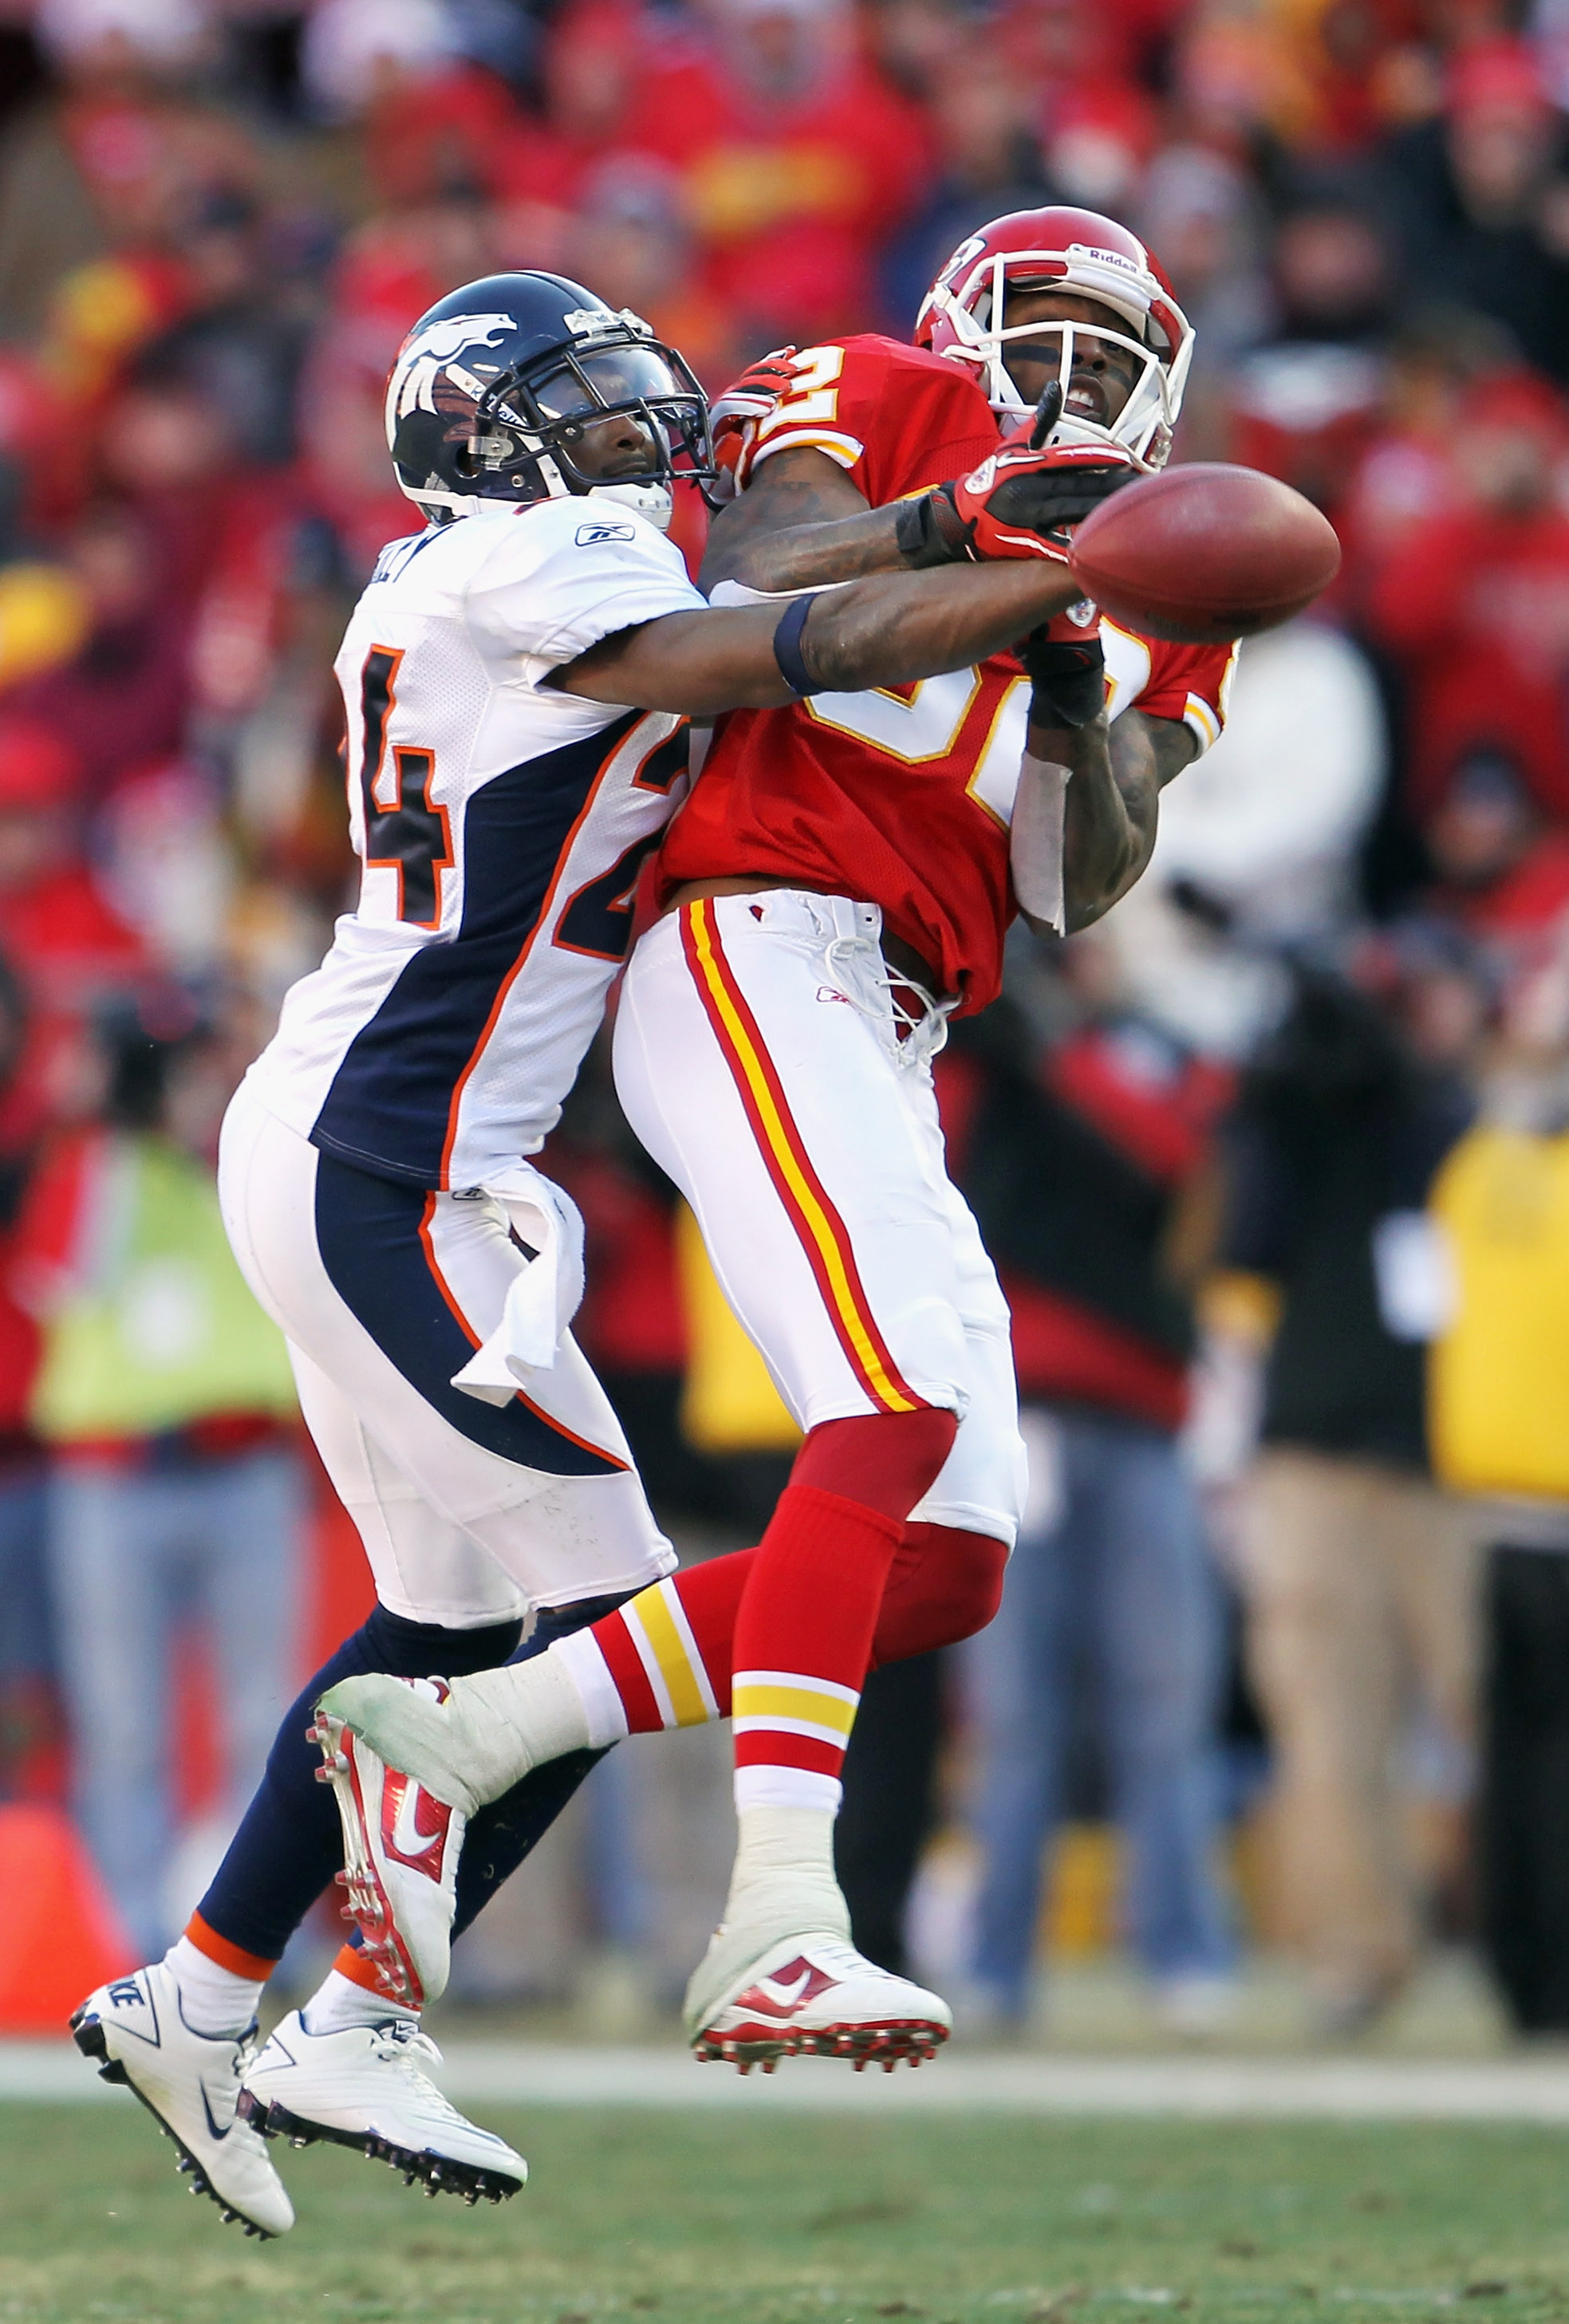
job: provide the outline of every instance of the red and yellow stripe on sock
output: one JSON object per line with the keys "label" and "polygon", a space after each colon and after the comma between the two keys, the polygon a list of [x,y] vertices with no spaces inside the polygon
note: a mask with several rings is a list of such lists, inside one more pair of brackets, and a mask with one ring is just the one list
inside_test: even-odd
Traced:
{"label": "red and yellow stripe on sock", "polygon": [[725,1715],[674,1582],[668,1579],[646,1589],[594,1627],[592,1634],[621,1699],[631,1733],[708,1723]]}
{"label": "red and yellow stripe on sock", "polygon": [[816,1172],[757,1025],[724,950],[711,898],[683,906],[679,916],[684,951],[704,1008],[737,1088],[766,1167],[799,1240],[846,1359],[878,1409],[891,1413],[912,1412],[927,1404],[903,1379],[881,1336],[858,1273],[848,1231]]}
{"label": "red and yellow stripe on sock", "polygon": [[836,1809],[842,1765],[859,1702],[859,1690],[808,1674],[751,1669],[734,1674],[733,1682],[735,1794],[737,1807],[765,1804]]}

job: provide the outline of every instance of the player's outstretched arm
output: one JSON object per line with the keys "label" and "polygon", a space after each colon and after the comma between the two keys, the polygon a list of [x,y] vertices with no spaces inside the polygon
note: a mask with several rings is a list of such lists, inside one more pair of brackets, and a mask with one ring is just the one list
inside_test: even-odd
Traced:
{"label": "player's outstretched arm", "polygon": [[[777,606],[726,608],[669,615],[616,632],[551,674],[549,684],[602,704],[702,716],[734,708],[780,706],[808,691],[849,691],[904,684],[977,663],[1063,610],[1079,593],[1065,564],[1031,558],[869,576],[808,599],[795,599],[782,614]],[[781,631],[790,641],[782,662],[775,643]]]}
{"label": "player's outstretched arm", "polygon": [[855,484],[821,451],[806,446],[774,455],[735,503],[715,519],[700,582],[710,595],[725,579],[759,593],[783,594],[886,570],[920,571],[953,563],[1034,557],[1066,559],[1070,528],[1138,473],[1125,457],[1087,446],[1039,447],[1017,437],[966,475],[880,509],[868,508]]}

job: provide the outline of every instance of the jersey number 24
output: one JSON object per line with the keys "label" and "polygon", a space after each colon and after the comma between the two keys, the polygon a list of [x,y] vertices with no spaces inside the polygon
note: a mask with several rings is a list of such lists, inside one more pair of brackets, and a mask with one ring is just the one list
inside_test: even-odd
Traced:
{"label": "jersey number 24", "polygon": [[361,681],[362,739],[360,784],[365,828],[365,869],[394,868],[398,876],[398,919],[426,928],[439,927],[441,904],[439,873],[455,864],[448,811],[430,801],[435,760],[428,749],[394,744],[389,754],[386,735],[402,651],[374,645],[365,657]]}

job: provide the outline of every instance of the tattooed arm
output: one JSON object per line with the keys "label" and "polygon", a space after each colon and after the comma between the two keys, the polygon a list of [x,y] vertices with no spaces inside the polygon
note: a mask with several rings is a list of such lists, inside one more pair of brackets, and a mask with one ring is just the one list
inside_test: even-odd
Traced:
{"label": "tattooed arm", "polygon": [[1060,759],[1064,747],[1077,747],[1066,798],[1064,857],[1065,901],[1069,933],[1094,922],[1136,883],[1149,863],[1157,836],[1159,791],[1194,758],[1196,739],[1186,724],[1129,708],[1108,727],[1099,721],[1072,737],[1032,729],[1029,752]]}
{"label": "tattooed arm", "polygon": [[721,581],[732,580],[757,592],[777,594],[831,585],[873,573],[904,569],[906,562],[895,536],[898,504],[872,510],[842,466],[815,447],[782,450],[758,466],[746,490],[720,512],[711,527],[698,586],[709,595]]}

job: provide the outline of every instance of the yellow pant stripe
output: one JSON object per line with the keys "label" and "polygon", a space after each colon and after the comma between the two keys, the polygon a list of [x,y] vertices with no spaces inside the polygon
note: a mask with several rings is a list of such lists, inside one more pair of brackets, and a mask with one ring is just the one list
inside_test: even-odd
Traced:
{"label": "yellow pant stripe", "polygon": [[689,908],[696,948],[707,989],[752,1098],[756,1116],[776,1165],[789,1191],[798,1224],[804,1226],[819,1255],[835,1305],[851,1341],[868,1386],[890,1411],[917,1410],[917,1402],[891,1381],[854,1297],[838,1240],[799,1161],[790,1130],[780,1111],[761,1061],[732,1000],[714,956],[707,907],[700,901]]}

